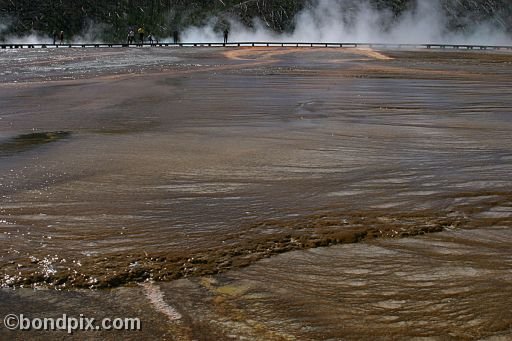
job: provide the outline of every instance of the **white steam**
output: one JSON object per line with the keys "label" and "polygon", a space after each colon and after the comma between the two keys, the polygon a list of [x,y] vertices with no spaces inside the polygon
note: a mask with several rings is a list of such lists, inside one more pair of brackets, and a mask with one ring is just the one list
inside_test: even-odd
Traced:
{"label": "white steam", "polygon": [[[229,41],[234,42],[314,42],[403,43],[422,44],[431,43],[489,45],[512,45],[512,36],[506,33],[504,28],[499,29],[491,22],[471,22],[464,32],[453,32],[448,29],[449,19],[439,0],[416,0],[416,6],[396,17],[391,11],[377,10],[370,5],[368,0],[317,0],[316,5],[297,14],[295,18],[295,31],[287,34],[279,34],[271,30],[260,20],[255,20],[251,28],[236,20],[223,18],[229,22]],[[218,30],[218,23],[221,18],[212,18],[205,26],[191,27],[180,33],[181,41],[186,42],[223,42],[222,32]],[[89,22],[81,34],[70,38],[65,31],[65,43],[101,43],[106,32],[112,32],[112,28],[107,25]],[[50,36],[35,32],[23,36],[3,36],[9,27],[10,19],[3,17],[0,21],[0,35],[7,42],[30,44],[51,44],[54,39]],[[173,38],[167,38],[160,41],[170,42]],[[467,18],[457,18],[461,20],[471,21]],[[492,18],[498,21],[501,18]]]}
{"label": "white steam", "polygon": [[[110,26],[103,24],[98,24],[90,20],[80,34],[70,37],[66,31],[64,31],[64,43],[67,44],[71,43],[75,44],[86,43],[103,43],[102,37],[105,32],[108,32]],[[19,44],[53,44],[53,35],[46,35],[36,31],[32,31],[24,35],[7,35],[4,37],[4,41]],[[0,23],[0,37],[4,35],[8,28],[9,25]],[[60,44],[60,39],[59,37],[60,31],[57,31],[56,44]]]}
{"label": "white steam", "polygon": [[88,21],[86,25],[85,29],[83,29],[80,35],[72,37],[68,42],[71,43],[75,43],[79,44],[84,43],[91,43],[98,44],[103,43],[102,37],[104,33],[112,30],[109,25],[103,24],[99,24],[92,21]]}
{"label": "white steam", "polygon": [[[305,10],[298,14],[295,19],[296,25],[294,32],[290,34],[277,34],[268,28],[260,21],[255,21],[252,28],[248,28],[239,22],[229,18],[230,31],[229,40],[241,42],[246,41],[283,42],[345,42],[388,43],[411,43],[415,44],[434,43],[502,45],[508,45],[512,43],[512,38],[503,31],[497,29],[491,22],[472,23],[469,29],[464,32],[451,32],[447,29],[448,19],[440,4],[439,0],[417,0],[417,6],[412,10],[407,11],[399,17],[395,17],[390,11],[382,10],[377,10],[371,7],[367,1],[363,1],[355,7],[346,0],[319,0],[314,8]],[[193,27],[186,30],[182,33],[182,40],[190,42],[222,42],[222,33],[214,31],[215,21],[212,19],[207,25],[200,27]]]}
{"label": "white steam", "polygon": [[4,39],[8,42],[14,42],[18,44],[48,44],[52,43],[51,38],[46,37],[40,33],[36,32],[31,32],[31,33],[21,36],[8,36]]}

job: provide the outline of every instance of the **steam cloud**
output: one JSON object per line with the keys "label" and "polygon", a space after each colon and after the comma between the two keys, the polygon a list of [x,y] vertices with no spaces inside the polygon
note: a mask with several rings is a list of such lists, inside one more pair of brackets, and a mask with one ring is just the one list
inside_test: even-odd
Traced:
{"label": "steam cloud", "polygon": [[[469,29],[464,32],[452,32],[448,30],[448,19],[440,4],[439,0],[417,0],[417,6],[413,9],[407,11],[397,18],[390,11],[373,9],[367,1],[360,2],[355,9],[352,1],[350,5],[348,0],[318,0],[315,6],[298,14],[295,19],[296,27],[292,34],[277,34],[269,29],[260,21],[256,20],[252,28],[248,28],[236,20],[228,19],[230,26],[230,41],[259,41],[280,42],[284,41],[303,42],[341,42],[408,43],[418,44],[425,43],[439,43],[489,45],[507,45],[512,43],[511,37],[490,22],[470,23]],[[209,24],[201,27],[193,27],[184,31],[182,35],[183,41],[200,42],[220,41],[221,37],[214,29],[215,20],[212,19]]]}
{"label": "steam cloud", "polygon": [[[103,43],[102,38],[104,32],[111,30],[107,24],[99,24],[92,21],[89,21],[81,34],[73,37],[68,37],[65,31],[65,42],[68,43]],[[29,34],[21,36],[8,36],[4,39],[8,42],[15,42],[18,44],[47,44],[53,42],[53,38],[38,32],[33,31]],[[3,34],[3,32],[7,31],[9,25],[0,23],[0,38]],[[8,22],[8,19],[3,18],[4,22]]]}

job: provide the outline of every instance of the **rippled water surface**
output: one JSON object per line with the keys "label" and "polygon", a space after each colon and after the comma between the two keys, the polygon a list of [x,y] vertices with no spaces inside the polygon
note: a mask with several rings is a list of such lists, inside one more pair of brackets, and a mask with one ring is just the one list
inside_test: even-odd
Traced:
{"label": "rippled water surface", "polygon": [[[86,301],[89,313],[138,311],[161,337],[172,339],[245,338],[254,339],[333,339],[404,338],[470,339],[510,337],[511,309],[512,143],[511,54],[446,52],[260,48],[250,49],[147,49],[77,49],[1,51],[0,58],[0,237],[5,250],[0,257],[3,287],[116,288],[97,292],[75,290],[58,292],[6,289],[0,296],[19,310],[30,300],[36,313],[49,299],[52,312],[72,310]],[[173,321],[162,307],[174,308],[183,318]],[[121,296],[126,303],[110,307]],[[144,281],[146,286],[123,287]]]}

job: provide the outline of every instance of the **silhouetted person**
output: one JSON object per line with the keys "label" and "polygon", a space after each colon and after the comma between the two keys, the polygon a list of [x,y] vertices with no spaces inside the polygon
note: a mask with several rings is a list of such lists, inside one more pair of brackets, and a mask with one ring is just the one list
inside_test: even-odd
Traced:
{"label": "silhouetted person", "polygon": [[130,28],[129,34],[128,32],[128,36],[127,38],[128,44],[133,44],[135,39],[135,33],[132,28],[131,30]]}
{"label": "silhouetted person", "polygon": [[60,44],[62,45],[64,41],[64,31],[60,31]]}
{"label": "silhouetted person", "polygon": [[141,26],[138,30],[140,44],[143,45],[144,43],[144,39],[145,31],[143,26]]}
{"label": "silhouetted person", "polygon": [[179,33],[176,29],[173,33],[173,36],[174,44],[178,44],[179,42]]}
{"label": "silhouetted person", "polygon": [[153,34],[152,36],[151,31],[148,36],[148,40],[150,44],[150,46],[153,46]]}
{"label": "silhouetted person", "polygon": [[55,45],[57,41],[57,37],[58,37],[57,31],[54,30],[53,33],[53,45]]}
{"label": "silhouetted person", "polygon": [[227,44],[228,42],[229,30],[226,28],[223,33],[224,39],[224,44]]}

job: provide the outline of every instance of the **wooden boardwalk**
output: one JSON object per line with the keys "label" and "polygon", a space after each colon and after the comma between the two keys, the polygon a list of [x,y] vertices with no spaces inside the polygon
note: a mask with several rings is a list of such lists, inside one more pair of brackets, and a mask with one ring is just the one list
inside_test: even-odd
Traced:
{"label": "wooden boardwalk", "polygon": [[372,43],[330,43],[288,42],[232,42],[225,44],[216,42],[206,43],[181,43],[177,44],[171,43],[162,43],[161,42],[151,44],[147,43],[141,44],[111,43],[88,43],[56,44],[38,44],[16,43],[6,43],[0,44],[0,49],[54,48],[119,48],[142,47],[237,47],[282,47],[315,48],[359,48],[404,49],[426,49],[479,50],[512,50],[512,46],[486,45],[469,45],[447,44],[394,44]]}

